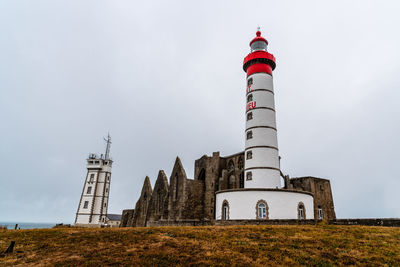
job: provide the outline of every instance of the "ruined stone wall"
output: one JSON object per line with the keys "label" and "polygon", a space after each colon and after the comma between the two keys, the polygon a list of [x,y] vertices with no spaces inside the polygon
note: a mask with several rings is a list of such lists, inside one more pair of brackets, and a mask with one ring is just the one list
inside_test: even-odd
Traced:
{"label": "ruined stone wall", "polygon": [[204,181],[198,180],[192,180],[188,179],[186,182],[186,192],[185,196],[186,198],[184,202],[184,208],[182,213],[181,220],[194,220],[192,219],[203,220],[204,218]]}
{"label": "ruined stone wall", "polygon": [[297,178],[293,178],[289,180],[294,189],[306,191],[313,193],[314,197],[314,218],[318,219],[318,207],[321,207],[323,212],[323,220],[332,220],[336,219],[336,214],[335,214],[333,198],[330,184],[330,180],[320,178],[312,177],[301,177]]}
{"label": "ruined stone wall", "polygon": [[160,170],[155,184],[153,192],[150,199],[149,205],[147,209],[147,213],[146,220],[147,222],[152,221],[157,221],[161,219],[162,219],[164,213],[165,205],[168,204],[168,191],[169,189],[167,177],[164,172],[165,171]]}
{"label": "ruined stone wall", "polygon": [[[220,157],[219,152],[215,152],[210,157],[205,155],[199,159],[195,161],[194,180],[187,178],[186,173],[179,158],[177,157],[168,183],[167,177],[163,171],[160,171],[153,192],[148,176],[144,182],[141,195],[135,206],[135,212],[128,210],[124,211],[121,226],[187,225],[206,225],[213,221],[215,217],[215,192],[220,190],[242,188],[244,187],[244,152],[225,157]],[[314,194],[314,216],[318,219],[318,206],[322,207],[325,220],[333,220],[336,218],[335,214],[332,194],[329,180],[312,177],[303,177],[291,179],[287,178],[289,188],[310,192]]]}
{"label": "ruined stone wall", "polygon": [[146,177],[144,183],[141,193],[141,195],[139,199],[136,204],[135,209],[132,225],[128,225],[131,226],[138,227],[142,227],[146,226],[147,216],[147,211],[152,194],[152,190],[150,181],[149,177]]}
{"label": "ruined stone wall", "polygon": [[185,202],[187,199],[187,193],[186,189],[187,177],[185,171],[179,158],[177,157],[170,179],[168,199],[168,221],[174,221],[183,219],[182,214],[184,210]]}
{"label": "ruined stone wall", "polygon": [[120,227],[127,227],[132,225],[133,223],[134,209],[125,209],[127,210],[123,210],[121,220]]}

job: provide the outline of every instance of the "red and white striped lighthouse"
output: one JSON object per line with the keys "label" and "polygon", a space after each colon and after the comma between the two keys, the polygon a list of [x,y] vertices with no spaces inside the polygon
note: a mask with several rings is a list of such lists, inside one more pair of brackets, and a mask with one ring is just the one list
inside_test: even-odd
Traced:
{"label": "red and white striped lighthouse", "polygon": [[261,36],[261,32],[258,30],[254,39],[250,42],[251,52],[244,58],[243,68],[247,75],[246,100],[245,165],[245,188],[280,188],[280,172],[275,111],[273,82],[272,71],[276,68],[275,59],[273,55],[267,52],[268,41]]}
{"label": "red and white striped lighthouse", "polygon": [[304,218],[305,210],[311,211],[309,218],[314,218],[312,211],[314,210],[313,194],[309,192],[281,188],[280,171],[277,137],[273,82],[272,72],[275,68],[275,59],[273,55],[267,52],[268,41],[261,36],[261,32],[257,30],[256,37],[250,42],[251,52],[244,59],[243,68],[247,75],[246,98],[245,169],[245,188],[240,188],[220,190],[216,192],[215,220],[249,220],[254,219],[258,220],[279,219],[299,219]]}

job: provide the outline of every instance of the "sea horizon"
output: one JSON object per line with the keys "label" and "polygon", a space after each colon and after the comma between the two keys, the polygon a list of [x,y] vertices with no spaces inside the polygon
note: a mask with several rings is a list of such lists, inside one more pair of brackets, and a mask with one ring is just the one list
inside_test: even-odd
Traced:
{"label": "sea horizon", "polygon": [[11,221],[5,222],[7,221],[0,221],[0,226],[6,226],[8,230],[9,229],[15,229],[15,225],[18,224],[18,228],[16,229],[45,229],[54,227],[57,223],[47,222],[25,222]]}

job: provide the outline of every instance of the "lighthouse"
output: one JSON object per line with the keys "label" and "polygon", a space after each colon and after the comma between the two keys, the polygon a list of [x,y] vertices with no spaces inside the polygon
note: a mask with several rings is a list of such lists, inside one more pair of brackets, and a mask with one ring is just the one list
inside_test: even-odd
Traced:
{"label": "lighthouse", "polygon": [[243,69],[246,73],[246,87],[245,92],[246,102],[245,121],[246,125],[245,132],[245,145],[244,188],[236,188],[220,190],[215,193],[215,220],[258,220],[281,219],[313,219],[314,197],[312,193],[301,190],[282,188],[280,182],[281,176],[277,136],[276,118],[275,111],[273,79],[272,73],[276,66],[274,56],[267,51],[268,41],[262,37],[259,28],[255,36],[250,43],[250,53],[244,58]]}
{"label": "lighthouse", "polygon": [[251,53],[245,57],[243,64],[243,70],[247,73],[246,82],[246,107],[245,156],[245,188],[280,188],[280,172],[278,148],[276,123],[273,82],[272,72],[276,66],[274,56],[267,51],[268,41],[261,36],[260,30],[258,30],[255,37],[250,43]]}

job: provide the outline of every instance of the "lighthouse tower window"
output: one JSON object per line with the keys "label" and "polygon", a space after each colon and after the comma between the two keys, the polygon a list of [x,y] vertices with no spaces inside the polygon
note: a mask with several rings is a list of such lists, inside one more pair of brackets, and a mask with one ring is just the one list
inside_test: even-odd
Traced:
{"label": "lighthouse tower window", "polygon": [[249,159],[247,160],[252,159],[252,151],[248,151],[246,154],[246,159]]}
{"label": "lighthouse tower window", "polygon": [[247,120],[249,120],[253,119],[252,111],[251,113],[250,111],[247,115]]}
{"label": "lighthouse tower window", "polygon": [[248,131],[246,135],[247,139],[248,141],[248,139],[252,139],[253,137],[252,131]]}
{"label": "lighthouse tower window", "polygon": [[263,41],[256,41],[251,44],[251,52],[260,50],[267,51],[267,44]]}
{"label": "lighthouse tower window", "polygon": [[253,101],[253,95],[251,94],[247,96],[247,102],[249,102]]}
{"label": "lighthouse tower window", "polygon": [[252,172],[247,172],[246,175],[246,180],[252,180]]}
{"label": "lighthouse tower window", "polygon": [[249,78],[247,82],[247,86],[251,86],[253,83],[253,78]]}

